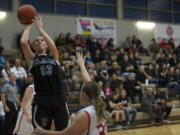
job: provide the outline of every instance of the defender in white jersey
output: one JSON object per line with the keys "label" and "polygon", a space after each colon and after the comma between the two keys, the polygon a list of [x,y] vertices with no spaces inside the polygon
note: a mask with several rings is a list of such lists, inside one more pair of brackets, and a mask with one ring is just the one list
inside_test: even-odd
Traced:
{"label": "defender in white jersey", "polygon": [[105,105],[103,101],[100,96],[100,91],[101,91],[97,83],[92,81],[91,82],[91,78],[88,73],[85,67],[84,63],[84,59],[81,53],[76,53],[77,58],[76,61],[80,68],[82,77],[84,81],[80,94],[80,102],[85,108],[79,111],[70,124],[67,128],[61,131],[53,131],[45,130],[38,126],[36,127],[39,127],[35,129],[35,133],[39,134],[37,135],[43,135],[41,134],[47,135],[45,134],[52,135],[107,135],[107,129],[106,122],[105,118],[106,118],[104,109],[105,107]]}
{"label": "defender in white jersey", "polygon": [[87,114],[89,121],[89,125],[87,130],[86,128],[86,131],[82,134],[80,135],[106,135],[107,129],[107,127],[105,121],[103,121],[97,122],[97,118],[96,111],[93,105],[89,105],[91,106],[88,106],[78,112],[85,112]]}
{"label": "defender in white jersey", "polygon": [[32,111],[32,106],[31,106],[33,98],[35,93],[34,92],[34,84],[30,85],[26,88],[25,94],[21,103],[21,108],[18,114],[18,116],[15,128],[13,132],[13,135],[32,135],[32,134],[34,130],[33,131],[32,121],[31,123],[32,118],[31,116],[32,114],[31,109]]}

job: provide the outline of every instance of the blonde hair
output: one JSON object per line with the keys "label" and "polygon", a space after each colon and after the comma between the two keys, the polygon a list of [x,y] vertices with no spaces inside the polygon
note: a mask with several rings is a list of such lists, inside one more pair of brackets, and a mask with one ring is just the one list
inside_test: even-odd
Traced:
{"label": "blonde hair", "polygon": [[94,107],[96,111],[98,121],[103,121],[101,120],[106,119],[105,110],[105,104],[103,100],[100,95],[100,91],[101,91],[97,83],[93,81],[89,81],[91,82],[85,82],[83,86],[82,91],[86,93],[90,100],[90,101]]}

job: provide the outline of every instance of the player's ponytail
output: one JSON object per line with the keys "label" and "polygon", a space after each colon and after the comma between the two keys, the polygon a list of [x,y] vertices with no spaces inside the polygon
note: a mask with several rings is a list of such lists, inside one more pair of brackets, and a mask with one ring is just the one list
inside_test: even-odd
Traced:
{"label": "player's ponytail", "polygon": [[83,86],[83,90],[88,96],[90,100],[90,101],[94,107],[95,108],[98,120],[99,121],[104,120],[102,119],[106,119],[105,110],[105,104],[101,97],[100,98],[100,93],[101,91],[97,83],[93,81],[89,82],[85,82]]}
{"label": "player's ponytail", "polygon": [[107,118],[105,114],[105,104],[101,97],[99,96],[96,98],[91,100],[92,104],[93,104],[96,111],[97,116],[98,120],[99,121],[100,121]]}

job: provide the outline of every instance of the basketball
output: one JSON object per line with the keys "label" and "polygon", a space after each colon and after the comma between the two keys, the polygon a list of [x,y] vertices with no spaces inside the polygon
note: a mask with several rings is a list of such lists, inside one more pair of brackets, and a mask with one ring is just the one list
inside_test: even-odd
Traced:
{"label": "basketball", "polygon": [[31,24],[32,23],[32,19],[37,15],[37,12],[35,8],[31,5],[23,5],[20,7],[19,8],[17,12],[17,16],[21,24]]}

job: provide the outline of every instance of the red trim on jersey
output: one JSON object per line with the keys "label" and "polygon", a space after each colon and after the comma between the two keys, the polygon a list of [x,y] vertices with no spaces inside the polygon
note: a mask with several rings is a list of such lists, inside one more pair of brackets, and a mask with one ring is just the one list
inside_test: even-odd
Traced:
{"label": "red trim on jersey", "polygon": [[89,122],[88,120],[88,126],[87,135],[89,135],[90,126],[91,122],[91,120],[89,112],[85,111],[84,111],[88,117]]}

